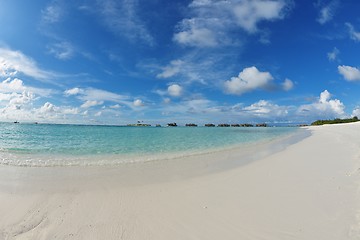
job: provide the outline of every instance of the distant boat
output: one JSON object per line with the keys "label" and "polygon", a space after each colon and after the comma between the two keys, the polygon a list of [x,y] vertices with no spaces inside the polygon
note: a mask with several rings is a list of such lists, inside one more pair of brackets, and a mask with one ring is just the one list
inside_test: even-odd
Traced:
{"label": "distant boat", "polygon": [[16,124],[20,123],[18,121],[14,121],[15,125]]}
{"label": "distant boat", "polygon": [[167,126],[170,127],[177,127],[177,125],[174,121],[174,123],[168,123]]}

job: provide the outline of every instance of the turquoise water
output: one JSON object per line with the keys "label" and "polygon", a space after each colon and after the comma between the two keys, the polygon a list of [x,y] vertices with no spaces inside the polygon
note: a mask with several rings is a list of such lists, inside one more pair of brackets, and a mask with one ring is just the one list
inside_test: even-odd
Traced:
{"label": "turquoise water", "polygon": [[231,147],[235,145],[252,143],[260,141],[269,140],[295,132],[298,128],[281,127],[271,128],[241,128],[233,127],[229,128],[185,127],[130,127],[108,126],[92,126],[70,125],[26,124],[0,123],[0,164],[5,164],[27,166],[97,165],[112,164],[143,161],[167,159],[180,156],[203,153]]}

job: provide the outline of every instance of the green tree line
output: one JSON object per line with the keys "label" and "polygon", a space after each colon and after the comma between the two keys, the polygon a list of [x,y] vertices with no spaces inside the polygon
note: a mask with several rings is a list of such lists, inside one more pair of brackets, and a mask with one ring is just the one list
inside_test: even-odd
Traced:
{"label": "green tree line", "polygon": [[337,118],[332,120],[318,120],[310,124],[312,125],[316,125],[333,124],[346,123],[355,122],[359,121],[358,117],[354,116],[356,117],[351,118],[341,119]]}

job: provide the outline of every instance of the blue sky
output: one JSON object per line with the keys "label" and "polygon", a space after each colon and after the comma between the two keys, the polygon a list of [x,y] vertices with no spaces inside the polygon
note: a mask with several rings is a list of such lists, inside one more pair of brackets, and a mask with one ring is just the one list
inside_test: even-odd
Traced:
{"label": "blue sky", "polygon": [[101,124],[124,124],[139,121],[164,124],[168,122],[225,123],[258,122],[281,123],[308,123],[317,119],[360,116],[360,30],[360,1],[320,0],[189,0],[185,1],[151,0],[83,0],[76,1],[56,0],[25,1],[21,0],[0,0],[0,120],[5,121]]}

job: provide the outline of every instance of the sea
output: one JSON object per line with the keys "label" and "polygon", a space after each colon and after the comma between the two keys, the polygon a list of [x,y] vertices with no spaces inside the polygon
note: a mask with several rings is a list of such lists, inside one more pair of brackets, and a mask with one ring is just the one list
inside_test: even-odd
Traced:
{"label": "sea", "polygon": [[0,165],[45,167],[54,166],[81,166],[104,165],[116,165],[120,164],[168,160],[181,157],[207,153],[269,141],[294,134],[302,129],[295,127],[142,127],[75,125],[47,124],[0,123]]}

